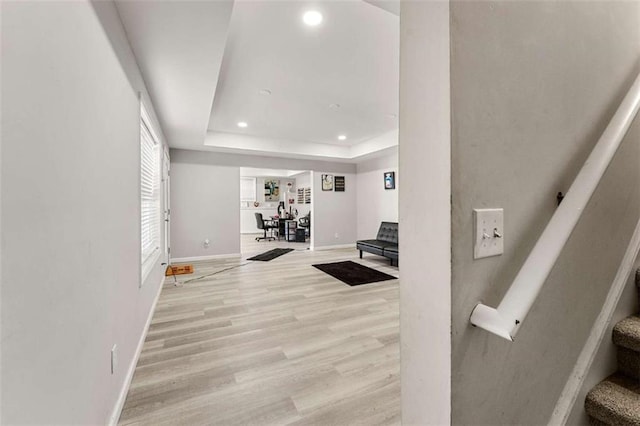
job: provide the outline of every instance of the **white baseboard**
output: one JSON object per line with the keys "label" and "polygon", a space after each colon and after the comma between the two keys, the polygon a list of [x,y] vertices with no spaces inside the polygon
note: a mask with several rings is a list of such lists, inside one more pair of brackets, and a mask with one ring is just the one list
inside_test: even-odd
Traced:
{"label": "white baseboard", "polygon": [[336,245],[322,246],[318,247],[314,247],[310,250],[317,251],[327,250],[338,249],[351,248],[355,249],[356,248],[356,244],[355,242],[353,243]]}
{"label": "white baseboard", "polygon": [[640,252],[640,220],[636,227],[601,310],[591,330],[587,340],[577,360],[573,370],[558,400],[548,423],[550,425],[565,425],[568,421],[576,401],[601,345],[608,331],[611,327],[611,322],[620,298],[633,271],[633,267]]}
{"label": "white baseboard", "polygon": [[233,253],[229,254],[222,254],[216,255],[200,256],[192,257],[172,258],[171,260],[171,264],[187,262],[202,261],[220,259],[227,258],[240,257],[242,253]]}
{"label": "white baseboard", "polygon": [[155,311],[156,306],[165,283],[166,277],[163,277],[149,312],[143,332],[140,338],[132,361],[128,369],[124,382],[113,410],[109,418],[108,423],[109,426],[116,426],[119,420],[133,377],[149,328]]}

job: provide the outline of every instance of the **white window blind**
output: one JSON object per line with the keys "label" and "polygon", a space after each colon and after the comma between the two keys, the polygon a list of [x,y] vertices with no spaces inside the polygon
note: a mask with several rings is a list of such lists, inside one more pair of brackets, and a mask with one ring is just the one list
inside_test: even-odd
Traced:
{"label": "white window blind", "polygon": [[141,260],[143,267],[143,279],[150,266],[144,267],[148,263],[153,263],[153,255],[159,253],[160,239],[160,183],[161,173],[160,168],[159,143],[153,131],[147,113],[142,109],[140,128],[141,133],[140,162],[141,211]]}
{"label": "white window blind", "polygon": [[256,201],[256,178],[242,177],[240,183],[240,190],[241,202],[252,202]]}

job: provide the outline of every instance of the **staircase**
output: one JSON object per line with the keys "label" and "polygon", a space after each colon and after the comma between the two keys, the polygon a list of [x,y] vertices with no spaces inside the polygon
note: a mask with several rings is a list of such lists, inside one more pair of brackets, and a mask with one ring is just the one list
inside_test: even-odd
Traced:
{"label": "staircase", "polygon": [[[619,322],[613,329],[613,342],[617,347],[618,371],[594,387],[588,394],[585,401],[585,409],[591,420],[591,425],[601,425],[640,426],[640,316],[631,316]],[[636,284],[640,292],[640,270],[636,274]]]}

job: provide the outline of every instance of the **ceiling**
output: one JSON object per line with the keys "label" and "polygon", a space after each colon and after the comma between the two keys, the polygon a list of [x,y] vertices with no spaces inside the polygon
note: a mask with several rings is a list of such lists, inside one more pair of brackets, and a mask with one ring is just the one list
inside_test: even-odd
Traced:
{"label": "ceiling", "polygon": [[234,1],[219,0],[213,1],[168,1],[116,0],[116,6],[144,79],[155,110],[162,125],[163,132],[171,146],[201,146],[204,140],[225,46]]}
{"label": "ceiling", "polygon": [[[396,128],[398,108],[399,28],[398,17],[363,1],[321,2],[293,1],[271,2],[235,1],[227,42],[209,124],[209,130],[296,141],[347,146],[356,144]],[[317,27],[306,26],[302,20],[304,12],[311,9],[322,12],[323,22]],[[239,129],[236,124],[241,121],[249,123],[247,129]],[[270,90],[270,95],[260,94],[261,89]],[[339,134],[347,137],[345,141],[338,140]]]}
{"label": "ceiling", "polygon": [[270,169],[255,168],[245,167],[240,167],[240,177],[280,177],[287,178],[304,173],[304,171],[294,170]]}
{"label": "ceiling", "polygon": [[381,8],[397,16],[400,16],[400,0],[363,0],[369,3]]}
{"label": "ceiling", "polygon": [[[155,109],[171,147],[201,150],[352,161],[357,157],[370,154],[381,146],[397,145],[399,60],[399,2],[395,0],[369,0],[317,1],[295,0],[273,1],[226,0],[206,1],[172,0],[164,1],[116,0],[117,8],[146,82]],[[301,15],[310,8],[323,13],[323,22],[317,27],[304,26]],[[246,128],[237,127],[239,120],[248,123]],[[345,135],[347,140],[338,140],[338,135]],[[266,88],[271,94],[259,93]]]}

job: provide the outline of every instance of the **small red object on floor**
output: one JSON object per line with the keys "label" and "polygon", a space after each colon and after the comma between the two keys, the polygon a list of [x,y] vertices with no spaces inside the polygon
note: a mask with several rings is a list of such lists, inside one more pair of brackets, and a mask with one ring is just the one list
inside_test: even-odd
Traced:
{"label": "small red object on floor", "polygon": [[188,265],[184,265],[168,266],[165,273],[165,276],[180,275],[185,274],[189,274],[193,273],[193,265],[189,264]]}

